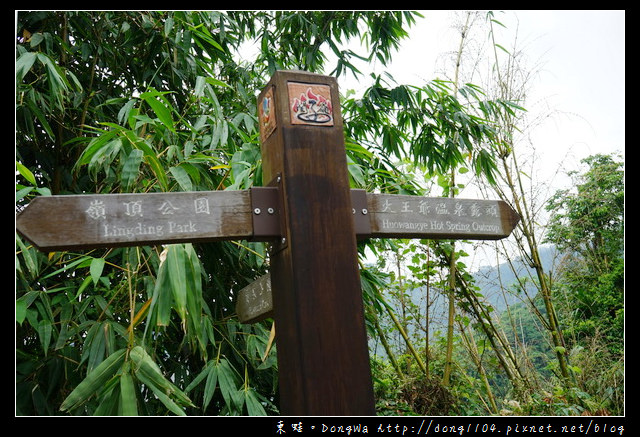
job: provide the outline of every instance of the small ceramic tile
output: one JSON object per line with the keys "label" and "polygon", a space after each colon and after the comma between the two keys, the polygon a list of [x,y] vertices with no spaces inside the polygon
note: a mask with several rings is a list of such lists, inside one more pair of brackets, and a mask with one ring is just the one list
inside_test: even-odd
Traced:
{"label": "small ceramic tile", "polygon": [[330,88],[328,85],[324,85],[289,82],[288,87],[290,111],[292,124],[333,126],[334,122]]}
{"label": "small ceramic tile", "polygon": [[264,95],[262,101],[258,105],[260,132],[261,141],[266,140],[274,130],[276,126],[276,112],[274,107],[273,92],[273,88],[270,88]]}

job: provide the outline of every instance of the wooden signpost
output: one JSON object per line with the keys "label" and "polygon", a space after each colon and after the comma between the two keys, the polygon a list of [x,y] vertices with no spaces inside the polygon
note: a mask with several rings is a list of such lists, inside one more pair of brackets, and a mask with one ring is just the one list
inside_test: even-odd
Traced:
{"label": "wooden signpost", "polygon": [[[270,241],[282,236],[281,209],[278,189],[274,187],[255,187],[248,190],[96,195],[73,195],[37,197],[16,217],[17,230],[38,248],[45,251],[191,242],[206,242],[235,239],[248,239],[254,241]],[[508,236],[517,223],[517,217],[506,203],[501,201],[420,197],[402,195],[366,193],[362,190],[351,189],[352,213],[357,238],[498,239]]]}
{"label": "wooden signpost", "polygon": [[237,298],[237,310],[240,320],[247,323],[273,316],[277,324],[278,353],[281,412],[286,415],[375,415],[356,246],[356,238],[500,239],[510,235],[520,217],[504,202],[366,193],[362,190],[350,190],[337,83],[334,78],[303,72],[278,71],[272,78],[258,98],[264,181],[267,186],[235,191],[53,196],[35,198],[16,218],[17,231],[42,251],[245,239],[272,242],[270,273],[242,290]]}

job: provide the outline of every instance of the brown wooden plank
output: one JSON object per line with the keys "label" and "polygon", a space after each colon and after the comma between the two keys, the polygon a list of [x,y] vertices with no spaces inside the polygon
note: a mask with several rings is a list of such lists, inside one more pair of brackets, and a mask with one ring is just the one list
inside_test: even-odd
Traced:
{"label": "brown wooden plank", "polygon": [[[276,72],[258,100],[262,142],[263,176],[265,182],[277,180],[282,191],[285,232],[281,241],[274,245],[271,261],[274,315],[278,327],[277,334],[281,412],[285,415],[367,415],[375,413],[357,258],[354,224],[337,84],[334,78],[299,72]],[[315,103],[305,106],[300,103],[309,99]]]}
{"label": "brown wooden plank", "polygon": [[273,307],[271,287],[271,276],[268,272],[238,292],[236,306],[236,310],[240,323],[255,323],[273,316]]}
{"label": "brown wooden plank", "polygon": [[131,194],[81,195],[61,195],[35,198],[16,218],[16,230],[41,250],[57,250],[179,243],[251,238],[253,230],[250,191],[219,191]]}
{"label": "brown wooden plank", "polygon": [[[277,187],[263,188],[251,188],[251,205],[246,191],[225,191],[207,192],[53,196],[36,198],[16,219],[17,230],[37,247],[43,250],[52,250],[191,242],[237,239],[270,240],[280,235],[280,194]],[[512,232],[520,217],[502,200],[456,199],[367,193],[363,203],[363,190],[351,190],[352,213],[356,224],[355,232],[358,238],[493,239],[505,238]]]}
{"label": "brown wooden plank", "polygon": [[371,223],[371,233],[368,237],[377,238],[403,238],[491,240],[505,238],[512,232],[520,218],[504,201],[411,196],[407,195],[379,194],[367,193],[368,213]]}

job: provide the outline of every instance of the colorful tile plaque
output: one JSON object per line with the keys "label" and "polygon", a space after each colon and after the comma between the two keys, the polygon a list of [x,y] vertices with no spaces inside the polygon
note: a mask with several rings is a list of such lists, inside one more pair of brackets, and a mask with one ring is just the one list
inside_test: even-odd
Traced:
{"label": "colorful tile plaque", "polygon": [[270,88],[265,94],[262,100],[258,105],[259,116],[260,132],[261,141],[263,141],[269,137],[276,127],[276,113],[274,109],[273,92],[273,88]]}
{"label": "colorful tile plaque", "polygon": [[330,87],[327,85],[317,85],[304,83],[288,82],[288,89],[291,120],[291,124],[304,125],[315,125],[334,126],[333,112],[331,100]]}

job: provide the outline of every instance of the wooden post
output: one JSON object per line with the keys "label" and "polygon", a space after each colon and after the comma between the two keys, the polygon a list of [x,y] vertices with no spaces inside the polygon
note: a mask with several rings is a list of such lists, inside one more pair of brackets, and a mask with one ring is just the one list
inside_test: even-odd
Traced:
{"label": "wooden post", "polygon": [[277,71],[258,98],[262,145],[263,181],[278,186],[281,194],[284,224],[283,237],[273,245],[271,264],[274,314],[277,328],[277,334],[281,412],[286,415],[371,415],[375,413],[356,244],[337,82],[335,78],[302,72]]}

